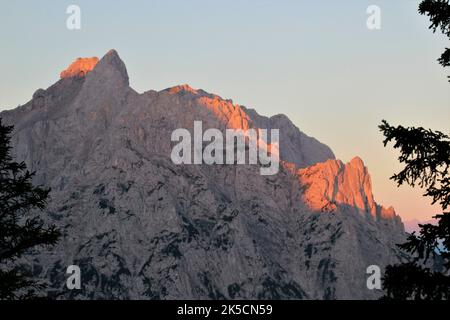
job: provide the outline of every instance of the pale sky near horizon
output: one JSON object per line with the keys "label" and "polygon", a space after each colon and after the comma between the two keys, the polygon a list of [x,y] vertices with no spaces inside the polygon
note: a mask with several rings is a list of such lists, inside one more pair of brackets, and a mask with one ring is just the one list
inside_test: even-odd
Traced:
{"label": "pale sky near horizon", "polygon": [[[114,47],[127,65],[131,86],[139,92],[151,89],[159,90],[183,83],[232,99],[236,103],[253,108],[263,115],[285,114],[304,132],[331,147],[337,157],[345,162],[357,155],[363,159],[370,172],[376,201],[386,206],[392,205],[403,219],[428,219],[440,210],[438,206],[430,207],[429,199],[421,197],[421,191],[404,186],[399,188],[388,178],[401,168],[396,159],[397,153],[381,144],[383,139],[377,127],[384,118],[394,125],[421,126],[450,133],[450,86],[445,76],[450,73],[435,62],[450,41],[438,32],[434,34],[428,29],[429,19],[418,14],[417,9],[420,0],[323,0],[319,1],[279,0],[214,1],[208,0],[170,1],[50,1],[0,1],[0,37],[2,41],[0,53],[0,110],[9,109],[27,102],[37,88],[46,88],[58,80],[60,72],[77,57],[101,56]],[[81,7],[81,30],[67,30],[66,25],[66,9],[72,3]],[[381,30],[367,30],[368,5],[378,5],[381,9]]]}

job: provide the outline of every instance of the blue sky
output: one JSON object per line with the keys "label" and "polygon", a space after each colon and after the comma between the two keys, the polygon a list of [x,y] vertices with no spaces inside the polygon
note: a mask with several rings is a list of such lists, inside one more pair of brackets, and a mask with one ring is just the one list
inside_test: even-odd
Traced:
{"label": "blue sky", "polygon": [[[250,1],[74,1],[8,1],[0,0],[0,37],[2,41],[0,65],[0,110],[26,103],[37,88],[45,88],[58,80],[60,71],[78,56],[101,56],[114,47],[127,65],[131,86],[140,92],[150,89],[158,90],[184,83],[232,99],[237,103],[254,108],[261,114],[270,115],[284,112],[303,131],[329,145],[340,159],[348,161],[355,155],[359,155],[370,169],[376,200],[385,205],[393,205],[403,217],[426,219],[438,210],[429,206],[427,199],[421,198],[420,191],[404,187],[399,189],[387,178],[399,168],[394,150],[383,148],[377,126],[383,118],[394,124],[420,125],[450,133],[450,89],[445,77],[448,72],[435,61],[449,41],[439,34],[434,34],[428,29],[429,21],[417,13],[418,0],[393,0]],[[66,29],[66,7],[75,3],[81,7],[82,29],[74,31]],[[381,8],[381,30],[366,29],[367,7],[373,4]]]}

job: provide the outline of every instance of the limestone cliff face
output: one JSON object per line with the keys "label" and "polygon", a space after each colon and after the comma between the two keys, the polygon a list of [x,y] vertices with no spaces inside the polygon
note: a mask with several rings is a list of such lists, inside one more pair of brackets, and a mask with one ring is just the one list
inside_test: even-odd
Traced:
{"label": "limestone cliff face", "polygon": [[345,164],[338,160],[329,160],[298,171],[299,180],[304,187],[303,199],[312,210],[321,211],[335,211],[339,205],[346,205],[357,209],[362,213],[368,213],[374,219],[390,218],[398,222],[400,222],[392,207],[388,208],[376,204],[372,192],[371,178],[362,160],[358,157],[354,157],[349,163]]}
{"label": "limestone cliff face", "polygon": [[[380,293],[366,288],[366,267],[372,264],[382,266],[398,261],[400,254],[395,245],[404,239],[403,225],[394,212],[377,206],[372,196],[369,175],[361,160],[356,158],[346,165],[336,159],[328,147],[303,133],[285,116],[264,117],[249,109],[201,90],[193,89],[186,85],[139,94],[130,87],[126,68],[116,51],[111,50],[84,76],[65,76],[49,88],[37,90],[30,101],[21,107],[0,114],[6,123],[15,125],[13,140],[15,158],[26,162],[29,169],[37,171],[35,182],[52,188],[51,201],[43,216],[62,230],[64,237],[54,250],[31,256],[27,264],[37,276],[48,280],[48,293],[63,298],[129,298],[136,299],[207,298],[328,299],[377,298]],[[261,177],[258,165],[176,165],[170,160],[172,130],[179,128],[192,129],[195,120],[202,120],[204,128],[259,128],[280,130],[280,156],[283,163],[277,175]],[[66,266],[78,264],[82,271],[82,291],[65,290]]]}

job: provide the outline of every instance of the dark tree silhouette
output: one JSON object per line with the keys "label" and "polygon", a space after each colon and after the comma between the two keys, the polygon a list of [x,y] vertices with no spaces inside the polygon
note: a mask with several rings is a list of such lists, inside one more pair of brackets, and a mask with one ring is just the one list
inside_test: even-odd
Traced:
{"label": "dark tree silhouette", "polygon": [[27,171],[25,164],[14,162],[11,156],[10,135],[14,127],[9,126],[3,126],[0,117],[0,299],[18,299],[35,298],[44,285],[30,278],[26,271],[17,264],[17,259],[37,246],[48,245],[55,245],[60,235],[54,226],[46,226],[36,213],[45,208],[48,197],[49,190],[34,186],[31,181],[34,174]]}
{"label": "dark tree silhouette", "polygon": [[[433,30],[433,34],[439,28],[443,34],[450,38],[450,7],[449,0],[425,0],[420,3],[419,8],[419,14],[426,15],[430,18],[431,24],[429,28]],[[440,64],[444,67],[450,67],[450,48],[446,48],[438,60]],[[448,76],[449,80],[450,82],[450,76]]]}
{"label": "dark tree silhouette", "polygon": [[[394,148],[400,149],[399,161],[405,164],[405,168],[399,173],[391,177],[399,186],[405,183],[413,187],[417,185],[425,190],[424,196],[432,197],[432,204],[439,203],[443,212],[433,217],[438,220],[436,225],[429,224],[419,225],[420,229],[418,236],[414,233],[408,236],[407,242],[398,246],[414,257],[413,261],[386,267],[383,283],[383,287],[386,293],[384,298],[391,299],[450,299],[450,212],[445,212],[450,204],[450,178],[449,174],[450,158],[450,142],[448,136],[438,131],[426,130],[422,127],[416,128],[392,127],[384,120],[379,127],[385,136],[384,145],[395,140]],[[450,7],[449,0],[423,0],[419,6],[419,13],[428,16],[431,22],[430,28],[434,33],[439,28],[450,40]],[[438,272],[425,266],[431,256],[438,256],[442,262],[442,272]],[[443,67],[450,67],[450,49],[446,48],[438,60]]]}
{"label": "dark tree silhouette", "polygon": [[[450,251],[450,212],[443,212],[433,217],[438,220],[436,225],[428,224],[420,225],[420,231],[418,235],[414,233],[408,236],[407,242],[398,246],[415,257],[409,262],[395,265],[387,266],[383,281],[383,287],[386,293],[385,299],[450,299]],[[439,203],[443,211],[447,209],[450,204],[450,178],[449,174],[450,158],[450,137],[438,131],[426,130],[422,127],[416,128],[392,127],[384,120],[379,127],[385,136],[384,145],[395,140],[394,147],[400,151],[399,162],[405,164],[404,170],[390,177],[400,185],[405,183],[413,187],[417,185],[425,190],[424,196],[432,197],[432,203]],[[425,266],[429,259],[437,257],[442,261],[442,272],[438,272]]]}

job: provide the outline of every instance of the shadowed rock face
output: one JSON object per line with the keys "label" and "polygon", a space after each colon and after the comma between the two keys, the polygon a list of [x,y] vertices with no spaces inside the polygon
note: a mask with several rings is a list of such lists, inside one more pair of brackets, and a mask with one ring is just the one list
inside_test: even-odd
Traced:
{"label": "shadowed rock face", "polygon": [[[29,169],[37,171],[35,182],[52,188],[50,203],[43,217],[63,230],[63,238],[54,250],[30,256],[27,262],[37,277],[49,280],[48,294],[63,298],[130,298],[134,299],[241,298],[290,299],[377,298],[380,293],[366,288],[366,267],[373,264],[382,266],[398,261],[400,256],[394,244],[404,240],[403,224],[392,210],[382,209],[372,198],[369,173],[358,157],[345,165],[335,157],[328,147],[304,134],[285,116],[262,117],[254,111],[199,89],[195,90],[186,85],[139,94],[129,87],[127,70],[117,53],[112,49],[83,77],[64,77],[46,90],[39,89],[26,105],[0,113],[6,123],[15,125],[13,140],[15,158],[26,162]],[[277,175],[261,177],[258,165],[174,165],[170,159],[172,130],[179,128],[192,129],[195,120],[203,121],[203,129],[249,128],[280,129],[280,156],[283,163]],[[82,269],[82,290],[65,290],[66,267],[77,263]]]}

